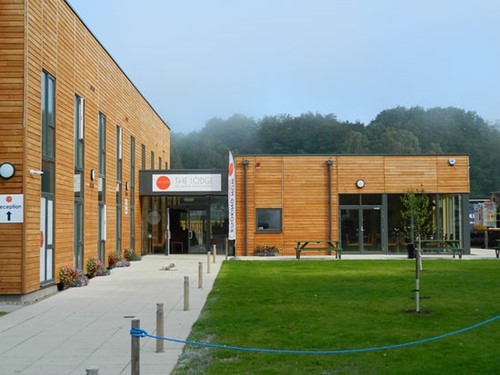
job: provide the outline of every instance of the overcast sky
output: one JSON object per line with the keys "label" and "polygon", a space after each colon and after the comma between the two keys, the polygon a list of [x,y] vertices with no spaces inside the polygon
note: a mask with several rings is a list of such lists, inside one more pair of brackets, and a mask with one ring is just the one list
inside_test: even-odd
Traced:
{"label": "overcast sky", "polygon": [[201,129],[212,117],[226,118],[236,113],[259,119],[266,115],[290,114],[299,115],[306,112],[334,113],[340,121],[358,121],[368,124],[380,111],[398,106],[446,107],[452,106],[475,112],[487,121],[494,122],[500,120],[500,1],[495,0],[165,0],[67,0],[95,36],[174,132],[188,132]]}

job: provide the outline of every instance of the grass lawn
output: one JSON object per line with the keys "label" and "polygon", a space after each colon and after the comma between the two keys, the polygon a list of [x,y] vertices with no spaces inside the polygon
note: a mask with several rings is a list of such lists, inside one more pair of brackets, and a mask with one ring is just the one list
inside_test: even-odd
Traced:
{"label": "grass lawn", "polygon": [[[190,335],[188,340],[249,348],[261,348],[283,350],[333,350],[356,349],[399,344],[433,337],[461,329],[500,315],[500,263],[496,260],[459,261],[451,260],[424,260],[420,284],[422,314],[414,313],[415,262],[410,260],[356,261],[230,261],[224,263],[203,310]],[[187,345],[173,374],[365,374],[500,374],[500,318],[490,323],[466,332],[423,344],[394,349],[352,354],[280,354],[216,349]]]}

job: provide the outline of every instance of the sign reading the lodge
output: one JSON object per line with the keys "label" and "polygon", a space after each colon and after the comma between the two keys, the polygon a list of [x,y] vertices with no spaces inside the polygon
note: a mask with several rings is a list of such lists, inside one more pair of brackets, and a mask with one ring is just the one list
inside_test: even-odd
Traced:
{"label": "sign reading the lodge", "polygon": [[167,171],[153,170],[144,170],[139,172],[140,190],[140,195],[174,195],[178,194],[183,195],[223,195],[227,194],[227,172],[219,170],[198,170],[194,171],[186,170],[171,170]]}
{"label": "sign reading the lodge", "polygon": [[152,192],[220,192],[222,188],[221,178],[221,174],[153,174],[152,179]]}

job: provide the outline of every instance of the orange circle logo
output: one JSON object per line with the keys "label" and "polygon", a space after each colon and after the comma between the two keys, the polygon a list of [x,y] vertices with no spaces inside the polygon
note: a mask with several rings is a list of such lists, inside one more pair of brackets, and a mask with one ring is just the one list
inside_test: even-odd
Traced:
{"label": "orange circle logo", "polygon": [[234,171],[234,164],[232,163],[229,164],[228,172],[229,176],[232,176]]}
{"label": "orange circle logo", "polygon": [[12,201],[13,198],[11,196],[7,196],[6,199],[7,203],[13,202]]}
{"label": "orange circle logo", "polygon": [[160,176],[156,181],[156,186],[161,190],[167,190],[169,187],[171,183],[170,179],[166,176]]}

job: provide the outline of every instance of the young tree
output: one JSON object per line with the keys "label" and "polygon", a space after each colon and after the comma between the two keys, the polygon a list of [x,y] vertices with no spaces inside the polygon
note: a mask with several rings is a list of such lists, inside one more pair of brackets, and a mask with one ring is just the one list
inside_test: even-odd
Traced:
{"label": "young tree", "polygon": [[416,271],[415,290],[416,312],[420,314],[420,272],[422,268],[420,253],[421,249],[420,242],[422,236],[428,234],[432,227],[432,212],[430,208],[430,200],[423,188],[415,190],[411,187],[401,198],[403,209],[401,213],[403,219],[406,222],[410,221],[410,236],[413,247],[415,243],[415,237],[418,241],[418,248],[415,252],[415,267]]}

